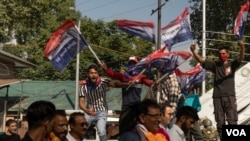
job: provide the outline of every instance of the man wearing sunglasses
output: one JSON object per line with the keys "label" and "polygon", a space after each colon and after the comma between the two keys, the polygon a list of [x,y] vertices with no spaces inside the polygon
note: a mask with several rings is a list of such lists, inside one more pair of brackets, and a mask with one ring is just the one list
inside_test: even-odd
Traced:
{"label": "man wearing sunglasses", "polygon": [[71,114],[69,118],[69,122],[70,130],[67,135],[67,137],[68,141],[83,141],[87,133],[87,123],[84,113],[80,112],[75,112]]}

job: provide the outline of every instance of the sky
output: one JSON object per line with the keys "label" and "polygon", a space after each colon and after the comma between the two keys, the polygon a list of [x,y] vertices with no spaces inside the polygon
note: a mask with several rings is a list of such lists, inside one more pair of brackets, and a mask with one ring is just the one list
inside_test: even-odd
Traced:
{"label": "sky", "polygon": [[[152,10],[156,9],[158,5],[158,0],[76,0],[76,2],[75,6],[78,11],[80,11],[83,17],[86,16],[92,19],[92,20],[96,20],[100,19],[107,22],[112,21],[118,19],[125,19],[141,21],[148,21],[152,20],[156,23],[154,24],[157,25],[157,17],[158,15],[156,11],[152,16]],[[183,12],[185,8],[189,6],[188,0],[170,0],[166,3],[165,0],[161,0],[163,5],[164,2],[165,4],[162,8],[162,12],[161,25],[163,26],[165,25],[176,18],[179,14]]]}
{"label": "sky", "polygon": [[[102,20],[106,22],[109,22],[118,19],[123,19],[141,21],[151,21],[153,20],[155,24],[155,29],[157,29],[158,14],[156,11],[153,15],[151,11],[156,9],[158,5],[158,0],[76,0],[75,6],[77,11],[80,11],[83,17],[87,16],[93,20]],[[189,7],[189,5],[188,0],[168,0],[168,2],[164,1],[166,0],[161,0],[162,4],[166,3],[165,4],[162,8],[161,15],[161,27],[165,26],[166,25],[171,21],[175,19],[184,11],[185,7]],[[186,50],[189,50],[190,43],[185,43],[172,48],[173,52],[175,50],[184,50],[183,47]],[[190,65],[186,65],[189,63],[185,63],[185,64],[182,68],[182,70],[188,70]]]}

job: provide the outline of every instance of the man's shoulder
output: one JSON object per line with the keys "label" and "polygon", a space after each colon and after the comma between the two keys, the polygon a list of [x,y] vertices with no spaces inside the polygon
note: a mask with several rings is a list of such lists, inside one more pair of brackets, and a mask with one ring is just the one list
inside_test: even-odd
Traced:
{"label": "man's shoulder", "polygon": [[26,135],[23,137],[24,138],[20,140],[22,141],[33,141],[29,135],[28,134],[24,134]]}
{"label": "man's shoulder", "polygon": [[20,136],[17,134],[8,135],[4,133],[0,135],[0,141],[2,141],[4,139],[17,139],[18,140],[19,139],[20,141]]}
{"label": "man's shoulder", "polygon": [[132,130],[133,131],[130,131],[123,133],[120,137],[119,141],[129,141],[127,140],[132,141],[140,141],[140,137],[138,133],[136,131]]}

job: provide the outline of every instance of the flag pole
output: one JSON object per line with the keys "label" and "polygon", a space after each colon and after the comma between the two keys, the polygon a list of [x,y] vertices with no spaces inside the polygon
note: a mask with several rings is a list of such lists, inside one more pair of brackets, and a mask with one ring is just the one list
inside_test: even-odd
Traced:
{"label": "flag pole", "polygon": [[100,65],[101,62],[97,55],[96,54],[93,50],[91,46],[88,46],[88,47],[98,62]]}
{"label": "flag pole", "polygon": [[[160,7],[158,10],[158,20],[157,35],[157,50],[161,48],[161,6],[160,8],[161,4],[161,0],[158,0],[158,7]],[[156,99],[159,104],[160,99],[160,95],[161,87],[159,84],[157,88]],[[158,78],[160,78],[160,72],[158,72],[157,77]]]}
{"label": "flag pole", "polygon": [[[80,34],[78,34],[77,49],[77,53],[76,58],[77,56],[76,61],[76,77],[75,75],[76,79],[75,77],[76,81],[75,96],[75,110],[77,110],[79,106],[79,94],[78,96],[79,88],[79,72],[80,56],[80,51],[79,53],[80,47]],[[80,31],[80,26],[81,22],[82,21],[78,20],[78,27],[77,25],[78,31]]]}
{"label": "flag pole", "polygon": [[[133,81],[134,82],[147,70],[145,69],[143,69],[136,77]],[[132,83],[133,84],[129,84],[129,86],[125,89],[127,90],[134,84]]]}

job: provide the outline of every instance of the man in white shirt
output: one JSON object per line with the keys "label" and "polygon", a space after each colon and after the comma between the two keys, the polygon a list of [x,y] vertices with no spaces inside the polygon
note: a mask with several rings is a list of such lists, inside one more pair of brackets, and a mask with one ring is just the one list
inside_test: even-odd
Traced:
{"label": "man in white shirt", "polygon": [[67,137],[68,141],[84,141],[84,139],[87,133],[87,123],[84,113],[80,112],[75,112],[71,114],[69,120],[70,130],[67,135]]}
{"label": "man in white shirt", "polygon": [[197,115],[197,110],[189,106],[184,106],[177,109],[176,116],[177,121],[176,122],[173,126],[169,131],[170,139],[172,141],[186,141],[186,135],[190,129],[194,128],[194,123],[199,120],[198,113]]}

